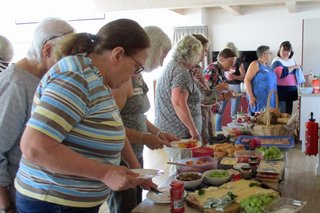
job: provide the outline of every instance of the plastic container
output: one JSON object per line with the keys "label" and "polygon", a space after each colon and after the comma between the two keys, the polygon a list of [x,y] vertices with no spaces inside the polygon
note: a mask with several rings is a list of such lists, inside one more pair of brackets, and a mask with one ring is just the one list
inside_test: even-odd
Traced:
{"label": "plastic container", "polygon": [[209,156],[204,156],[206,157],[199,157],[182,159],[175,161],[178,163],[190,165],[192,165],[192,167],[186,166],[177,166],[178,173],[179,172],[204,172],[208,170],[215,169],[217,168],[218,161],[214,158]]}
{"label": "plastic container", "polygon": [[192,149],[192,157],[198,157],[209,156],[213,156],[214,150],[212,148],[208,147],[198,147],[200,148],[196,148]]}
{"label": "plastic container", "polygon": [[245,145],[243,144],[247,142],[243,142],[246,141],[250,139],[255,138],[262,139],[262,143],[263,141],[263,139],[287,139],[289,140],[289,144],[267,144],[261,143],[261,146],[266,147],[274,146],[278,147],[281,151],[287,151],[289,149],[294,147],[294,138],[290,136],[241,136],[237,138],[236,144],[241,144]]}
{"label": "plastic container", "polygon": [[302,201],[296,200],[289,198],[279,198],[271,203],[267,206],[263,208],[263,211],[267,213],[294,213],[299,211],[304,207],[307,202],[306,201]]}
{"label": "plastic container", "polygon": [[235,158],[236,158],[238,163],[248,163],[249,161],[250,156],[256,156],[258,158],[258,162],[261,162],[259,161],[263,160],[264,152],[256,150],[246,150],[248,151],[238,150],[240,151],[235,151],[234,156],[235,154]]}
{"label": "plastic container", "polygon": [[313,87],[298,87],[298,92],[301,94],[312,94],[313,92]]}

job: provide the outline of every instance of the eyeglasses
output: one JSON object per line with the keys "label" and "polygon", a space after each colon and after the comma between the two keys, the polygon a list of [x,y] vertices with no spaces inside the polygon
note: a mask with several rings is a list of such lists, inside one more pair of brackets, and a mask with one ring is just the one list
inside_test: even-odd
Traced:
{"label": "eyeglasses", "polygon": [[43,46],[49,41],[55,39],[59,37],[62,37],[68,34],[73,33],[73,31],[70,31],[63,34],[59,35],[54,35],[50,37],[44,41]]}
{"label": "eyeglasses", "polygon": [[134,72],[135,76],[136,75],[140,73],[144,70],[144,67],[132,56],[128,55],[131,59],[135,61],[135,62],[138,66],[138,67]]}

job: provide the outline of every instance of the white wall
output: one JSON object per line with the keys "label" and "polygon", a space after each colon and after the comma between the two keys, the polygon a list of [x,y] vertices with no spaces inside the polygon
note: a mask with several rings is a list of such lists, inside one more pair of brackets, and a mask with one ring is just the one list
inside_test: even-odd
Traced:
{"label": "white wall", "polygon": [[[301,63],[302,47],[302,20],[308,18],[320,18],[320,5],[312,5],[303,7],[298,6],[298,13],[288,13],[287,9],[282,6],[274,7],[255,7],[243,9],[243,16],[235,16],[220,10],[213,10],[209,12],[209,29],[212,36],[211,38],[213,50],[217,51],[221,50],[228,41],[233,41],[237,46],[239,50],[255,50],[260,45],[269,45],[275,57],[281,41],[289,40],[292,44],[295,54],[294,58],[296,59],[297,63]],[[303,12],[299,12],[300,9]]]}
{"label": "white wall", "polygon": [[[228,41],[233,41],[237,46],[239,50],[254,50],[260,45],[264,44],[270,46],[275,56],[279,46],[282,41],[287,40],[291,41],[294,50],[297,63],[301,63],[302,47],[302,19],[309,19],[320,18],[320,4],[312,4],[304,6],[297,5],[297,13],[289,13],[284,6],[256,7],[249,7],[242,10],[242,16],[235,16],[221,9],[208,10],[206,9],[195,9],[185,10],[185,16],[168,10],[161,9],[112,12],[105,12],[106,20],[78,21],[69,22],[75,27],[78,32],[88,32],[95,33],[101,26],[110,21],[119,18],[130,18],[137,21],[143,26],[152,25],[156,25],[162,28],[168,35],[171,39],[173,36],[173,28],[176,26],[187,26],[207,24],[209,29],[209,38],[211,41],[211,50],[218,51],[222,49]],[[34,10],[34,4],[25,3],[19,11],[15,5],[3,11],[0,15],[0,34],[8,37],[14,44],[16,51],[14,61],[23,58],[28,47],[35,24],[21,25],[15,25],[15,19],[28,18],[32,15],[32,19],[40,19],[46,16],[51,16],[70,17],[80,15],[85,15],[84,11],[75,9],[70,11],[71,6],[66,6],[65,12],[62,7],[50,9],[49,4],[46,10]],[[160,75],[162,67],[150,74],[146,74],[145,77],[149,84],[150,91],[149,95],[153,94],[152,81]],[[166,63],[170,58],[170,53],[164,62]],[[151,103],[153,103],[153,97],[150,95]],[[319,51],[320,47],[312,47]],[[153,113],[151,113],[151,121],[153,117]],[[88,5],[89,9],[93,5]]]}

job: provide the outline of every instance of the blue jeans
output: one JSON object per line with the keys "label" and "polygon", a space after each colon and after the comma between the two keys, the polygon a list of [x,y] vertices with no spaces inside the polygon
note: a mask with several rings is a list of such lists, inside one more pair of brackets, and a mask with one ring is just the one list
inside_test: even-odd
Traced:
{"label": "blue jeans", "polygon": [[220,102],[219,113],[216,114],[216,118],[215,127],[216,131],[222,131],[222,127],[221,125],[224,111],[228,101],[227,100],[225,101]]}
{"label": "blue jeans", "polygon": [[[224,111],[226,106],[228,102],[227,99],[226,101],[220,102],[220,105],[219,112],[220,113],[216,114],[216,122],[215,127],[216,131],[222,131],[222,127],[221,125]],[[238,107],[240,102],[240,97],[235,97],[237,98],[231,98],[231,118],[236,117],[237,111],[238,111]],[[238,92],[238,93],[241,92],[240,84],[229,84],[229,88],[230,90],[234,90]]]}
{"label": "blue jeans", "polygon": [[23,195],[18,192],[16,192],[16,203],[17,211],[20,213],[98,213],[99,211],[100,205],[95,207],[87,208],[82,208],[66,206],[51,203],[44,201],[39,200]]}
{"label": "blue jeans", "polygon": [[[231,98],[231,118],[235,118],[238,111],[238,107],[240,102],[240,98],[242,97],[238,96],[234,98]],[[240,84],[229,84],[229,89],[232,90],[233,90],[239,93],[241,92],[241,89]]]}

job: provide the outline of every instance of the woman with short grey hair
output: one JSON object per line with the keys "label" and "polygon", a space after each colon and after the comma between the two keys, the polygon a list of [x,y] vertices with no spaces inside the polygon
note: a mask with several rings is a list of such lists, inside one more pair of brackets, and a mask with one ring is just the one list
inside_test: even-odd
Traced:
{"label": "woman with short grey hair", "polygon": [[34,93],[39,83],[41,78],[55,62],[52,52],[54,46],[58,40],[66,34],[74,31],[73,27],[63,20],[54,18],[48,18],[41,21],[36,28],[33,34],[33,39],[27,57],[21,59],[1,73],[0,78],[0,104],[1,108],[0,115],[0,211],[14,208],[15,199],[14,178],[19,167],[19,163],[21,155],[20,147],[20,139],[30,115]]}
{"label": "woman with short grey hair", "polygon": [[0,36],[0,73],[6,69],[10,63],[12,59],[14,52],[12,43],[5,37],[1,35]]}
{"label": "woman with short grey hair", "polygon": [[202,126],[201,109],[201,93],[194,80],[190,71],[200,60],[203,47],[200,41],[193,36],[189,35],[186,35],[178,42],[174,51],[172,60],[169,63],[157,83],[155,106],[156,116],[155,124],[163,131],[165,131],[175,135],[181,138],[187,139],[189,138],[200,139],[200,134]]}
{"label": "woman with short grey hair", "polygon": [[[258,59],[254,61],[250,64],[244,80],[245,85],[246,87],[248,104],[249,106],[249,113],[258,112],[266,108],[267,104],[268,95],[271,90],[277,90],[276,76],[270,68],[267,63],[271,60],[271,54],[270,47],[262,45],[258,47],[256,52]],[[271,100],[271,107],[275,108],[275,98],[273,93]]]}

